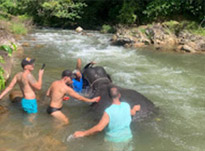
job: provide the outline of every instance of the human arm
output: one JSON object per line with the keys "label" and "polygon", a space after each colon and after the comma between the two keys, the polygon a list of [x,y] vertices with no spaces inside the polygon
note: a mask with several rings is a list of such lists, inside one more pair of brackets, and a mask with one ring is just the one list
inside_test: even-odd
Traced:
{"label": "human arm", "polygon": [[16,75],[15,75],[8,87],[2,92],[0,96],[0,100],[11,90],[12,90],[15,85],[17,81],[17,79]]}
{"label": "human arm", "polygon": [[141,108],[141,106],[140,105],[136,105],[130,110],[132,111],[130,111],[132,116],[134,116],[138,110],[139,112]]}
{"label": "human arm", "polygon": [[100,132],[108,125],[109,121],[109,116],[105,111],[99,123],[93,127],[85,131],[77,131],[74,133],[74,137],[76,138],[81,137],[88,136],[98,132]]}
{"label": "human arm", "polygon": [[78,100],[86,102],[97,102],[101,99],[100,98],[99,96],[92,99],[89,99],[80,95],[71,88],[69,87],[67,87],[67,93],[72,97]]}
{"label": "human arm", "polygon": [[50,97],[51,86],[50,86],[46,93],[46,96]]}
{"label": "human arm", "polygon": [[32,87],[38,90],[40,90],[42,87],[42,81],[44,70],[45,69],[40,69],[39,72],[38,77],[38,81],[36,81],[36,79],[32,76],[34,75],[29,74],[28,76],[28,80]]}
{"label": "human arm", "polygon": [[80,58],[77,59],[76,69],[80,71],[81,71],[82,62]]}

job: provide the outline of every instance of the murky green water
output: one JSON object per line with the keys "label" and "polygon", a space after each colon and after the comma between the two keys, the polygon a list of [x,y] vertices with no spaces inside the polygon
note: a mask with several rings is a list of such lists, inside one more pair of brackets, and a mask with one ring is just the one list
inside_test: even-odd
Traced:
{"label": "murky green water", "polygon": [[[133,136],[132,147],[134,151],[203,151],[205,147],[205,92],[205,55],[195,54],[181,54],[160,52],[145,50],[140,50],[128,49],[121,47],[111,46],[109,40],[112,35],[105,35],[94,32],[88,31],[89,36],[77,34],[73,31],[59,30],[37,30],[24,38],[21,42],[28,42],[31,46],[26,48],[23,56],[16,58],[13,74],[21,70],[20,65],[21,58],[28,56],[36,58],[36,69],[34,73],[35,76],[42,63],[46,63],[46,67],[43,82],[43,89],[41,92],[41,100],[39,103],[39,112],[36,118],[34,125],[30,125],[18,104],[11,104],[7,97],[0,103],[9,107],[10,112],[0,118],[0,150],[5,151],[56,151],[60,150],[73,151],[104,151],[108,150],[108,146],[104,141],[104,133],[80,139],[70,139],[68,138],[74,131],[86,129],[97,123],[97,121],[93,121],[87,112],[89,108],[88,104],[76,101],[69,101],[64,103],[63,111],[70,119],[71,124],[60,129],[56,129],[53,119],[45,112],[48,104],[48,98],[45,97],[45,92],[52,81],[60,78],[62,70],[75,68],[76,59],[80,57],[84,65],[90,61],[95,61],[99,65],[104,66],[107,71],[111,76],[114,83],[120,86],[134,89],[141,93],[153,101],[160,110],[159,114],[156,118],[145,121],[132,124]],[[44,46],[38,49],[36,45]]]}

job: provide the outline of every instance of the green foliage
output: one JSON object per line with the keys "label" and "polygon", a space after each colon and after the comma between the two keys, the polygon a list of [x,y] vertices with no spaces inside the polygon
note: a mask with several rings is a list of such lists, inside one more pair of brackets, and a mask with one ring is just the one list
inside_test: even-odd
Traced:
{"label": "green foliage", "polygon": [[180,31],[185,30],[186,30],[195,34],[198,34],[204,36],[205,34],[205,28],[201,27],[200,27],[198,23],[194,21],[188,21],[186,20],[179,22],[171,20],[172,21],[167,21],[162,24],[165,25],[166,25],[170,31],[176,34],[178,34]]}
{"label": "green foliage", "polygon": [[10,57],[12,55],[13,49],[7,45],[2,45],[1,47],[0,45],[0,50],[6,51]]}
{"label": "green foliage", "polygon": [[143,12],[146,16],[148,19],[153,20],[164,19],[171,16],[176,16],[180,14],[180,15],[189,16],[191,15],[193,17],[199,19],[197,20],[202,20],[204,16],[204,0],[153,0],[148,4]]}
{"label": "green foliage", "polygon": [[15,12],[14,11],[17,5],[17,1],[15,0],[0,0],[0,10],[4,12],[9,12],[7,13],[11,12]]}
{"label": "green foliage", "polygon": [[[169,20],[176,19],[180,21],[184,19],[192,20],[198,23],[202,22],[205,16],[205,9],[204,0],[0,0],[0,10],[6,14],[0,14],[0,18],[8,19],[13,18],[7,14],[20,15],[19,20],[23,22],[31,17],[37,24],[45,26],[62,27],[68,27],[72,26],[75,27],[79,25],[83,26],[83,27],[87,24],[91,24],[91,27],[98,25],[102,26],[104,24],[136,24],[140,25],[146,23],[150,23],[154,21],[165,21]],[[20,33],[26,33],[20,24],[12,26],[13,31]]]}
{"label": "green foliage", "polygon": [[137,11],[136,3],[132,0],[131,1],[127,1],[125,0],[120,11],[120,15],[118,16],[120,23],[131,24],[135,23],[136,19],[137,19],[137,15],[135,13],[136,9]]}
{"label": "green foliage", "polygon": [[[4,73],[4,71],[2,67],[0,67],[0,90],[4,89],[5,87],[5,80],[3,75]],[[0,56],[0,63],[4,63],[4,60],[2,56]]]}
{"label": "green foliage", "polygon": [[0,67],[0,90],[4,89],[5,87],[5,80],[3,75],[4,73],[4,71],[2,67]]}
{"label": "green foliage", "polygon": [[113,27],[109,25],[106,25],[106,24],[102,26],[101,32],[104,33],[114,33],[115,31]]}
{"label": "green foliage", "polygon": [[20,23],[13,23],[10,25],[10,29],[12,33],[17,34],[18,34],[22,35],[27,33],[27,29],[24,24],[19,22]]}
{"label": "green foliage", "polygon": [[53,0],[51,1],[47,1],[41,4],[43,11],[42,15],[49,17],[65,18],[68,19],[73,20],[81,18],[80,14],[82,14],[82,8],[86,6],[84,3],[75,3],[70,0]]}
{"label": "green foliage", "polygon": [[[17,48],[16,44],[12,43],[11,42],[11,46],[6,45],[2,45],[0,46],[0,50],[6,51],[10,57],[12,55],[13,51],[16,51],[17,49]],[[0,55],[0,64],[1,62],[2,58]]]}
{"label": "green foliage", "polygon": [[5,63],[5,62],[2,56],[0,54],[0,63]]}
{"label": "green foliage", "polygon": [[23,15],[19,15],[18,18],[21,22],[25,22],[29,20],[32,20],[32,17],[27,15],[27,14]]}

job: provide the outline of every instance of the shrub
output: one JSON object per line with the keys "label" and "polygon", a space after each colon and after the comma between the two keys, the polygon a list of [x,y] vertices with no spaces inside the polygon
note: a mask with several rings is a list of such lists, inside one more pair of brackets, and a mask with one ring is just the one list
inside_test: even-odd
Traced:
{"label": "shrub", "polygon": [[10,29],[12,33],[17,34],[26,34],[27,32],[27,30],[24,24],[22,23],[13,23],[10,25]]}
{"label": "shrub", "polygon": [[114,33],[115,31],[113,27],[109,25],[106,25],[106,24],[102,26],[101,32],[104,33]]}

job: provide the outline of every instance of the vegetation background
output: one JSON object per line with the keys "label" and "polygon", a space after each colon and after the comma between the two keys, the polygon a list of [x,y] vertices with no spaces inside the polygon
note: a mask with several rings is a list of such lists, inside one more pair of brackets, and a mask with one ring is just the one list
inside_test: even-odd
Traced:
{"label": "vegetation background", "polygon": [[[65,28],[76,28],[77,26],[81,26],[85,29],[98,29],[104,32],[113,32],[113,26],[120,24],[127,26],[136,25],[136,26],[150,24],[154,22],[165,22],[171,31],[175,32],[185,28],[191,30],[196,34],[205,35],[205,0],[0,0],[0,35],[11,33],[15,35],[19,35],[26,34],[32,23],[38,26],[46,27]],[[3,77],[4,70],[0,66],[0,91],[4,86],[5,81]],[[0,52],[0,63],[4,63],[4,60]],[[0,46],[1,51],[5,51],[7,46]],[[176,27],[176,21],[181,22]]]}

